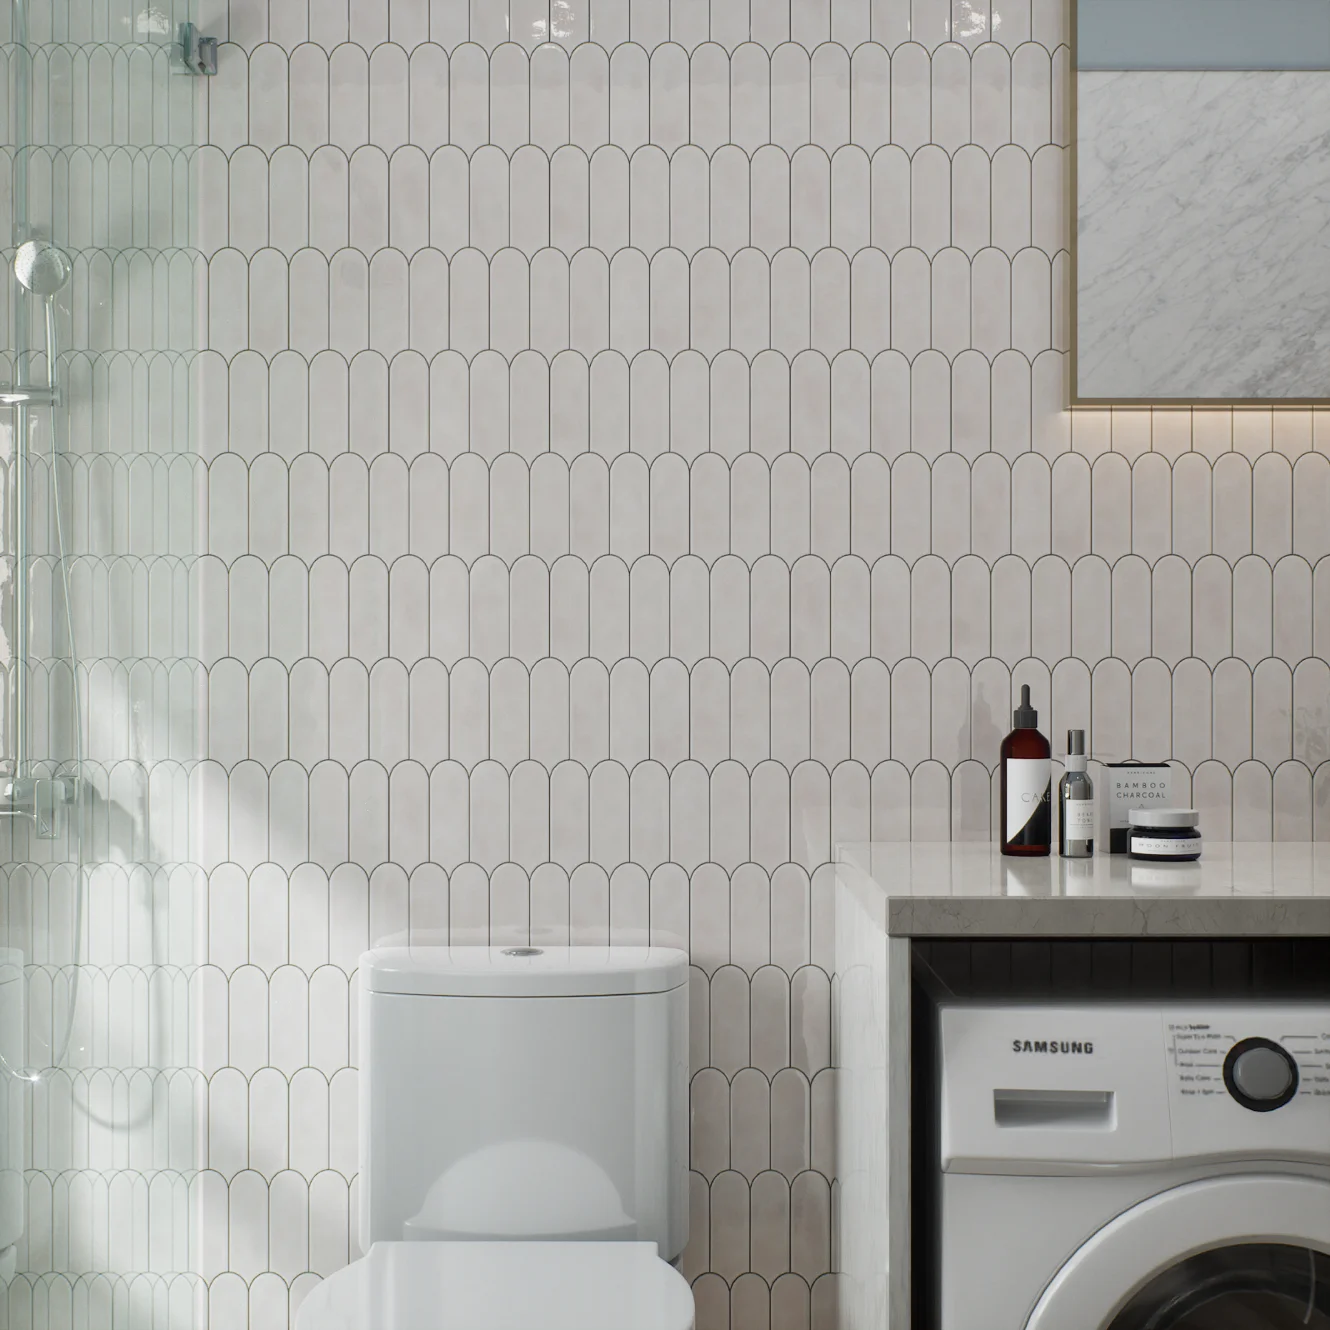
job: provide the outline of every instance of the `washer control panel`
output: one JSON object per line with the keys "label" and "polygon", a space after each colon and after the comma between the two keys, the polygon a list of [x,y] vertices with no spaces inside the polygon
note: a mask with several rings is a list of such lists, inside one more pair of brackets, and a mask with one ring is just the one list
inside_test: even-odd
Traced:
{"label": "washer control panel", "polygon": [[1330,1154],[1330,1008],[1237,1004],[1200,1010],[1166,1010],[1164,1020],[1175,1156],[1235,1153],[1251,1149],[1297,1155]]}
{"label": "washer control panel", "polygon": [[944,1004],[940,1014],[942,1077],[942,1167],[959,1172],[1050,1172],[1136,1166],[1162,1161],[1257,1159],[1330,1161],[1330,1003],[1217,1002],[1065,1006]]}
{"label": "washer control panel", "polygon": [[1252,1027],[1251,1008],[1243,1008],[1244,1021],[1236,1008],[1229,1019],[1202,1016],[1192,1020],[1166,1019],[1165,1031],[1175,1092],[1182,1099],[1229,1096],[1250,1110],[1267,1112],[1291,1102],[1299,1092],[1330,1099],[1330,1013],[1312,1029],[1306,1029],[1306,1017],[1281,1009],[1282,1020],[1260,1022],[1261,1034],[1245,1033]]}

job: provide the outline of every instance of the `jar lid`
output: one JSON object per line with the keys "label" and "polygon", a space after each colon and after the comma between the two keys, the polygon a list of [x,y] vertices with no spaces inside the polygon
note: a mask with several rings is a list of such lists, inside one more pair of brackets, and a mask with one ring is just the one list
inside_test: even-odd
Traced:
{"label": "jar lid", "polygon": [[1128,811],[1129,825],[1134,827],[1187,829],[1197,827],[1199,823],[1199,812],[1194,809],[1165,809],[1133,808]]}

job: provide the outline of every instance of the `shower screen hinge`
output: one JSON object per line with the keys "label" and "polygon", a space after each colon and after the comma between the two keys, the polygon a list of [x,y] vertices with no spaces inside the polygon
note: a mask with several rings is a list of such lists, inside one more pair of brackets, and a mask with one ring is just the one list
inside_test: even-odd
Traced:
{"label": "shower screen hinge", "polygon": [[189,73],[200,76],[214,76],[217,72],[217,60],[218,42],[216,38],[201,36],[193,22],[185,22],[180,25],[179,36],[183,64]]}

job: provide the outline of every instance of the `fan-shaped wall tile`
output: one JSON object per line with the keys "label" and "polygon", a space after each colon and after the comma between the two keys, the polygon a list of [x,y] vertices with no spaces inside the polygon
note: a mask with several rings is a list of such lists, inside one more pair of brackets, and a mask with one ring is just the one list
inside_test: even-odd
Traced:
{"label": "fan-shaped wall tile", "polygon": [[[459,942],[652,940],[693,949],[694,1240],[687,1255],[703,1325],[819,1324],[830,1285],[830,1026],[825,861],[841,838],[990,835],[993,764],[1017,680],[1032,682],[1053,728],[1091,723],[1096,757],[1171,756],[1214,836],[1321,836],[1326,713],[1325,434],[1315,413],[1064,411],[1066,6],[1039,0],[1004,9],[924,0],[789,5],[599,0],[585,12],[539,0],[464,6],[394,5],[235,12],[208,108],[211,146],[176,164],[178,102],[162,103],[162,143],[140,159],[94,140],[71,156],[35,155],[31,193],[78,250],[69,375],[75,641],[86,663],[89,752],[118,802],[151,808],[153,834],[127,832],[134,855],[176,849],[208,867],[200,1061],[212,1074],[214,1233],[204,1238],[214,1323],[271,1326],[355,1250],[353,966],[364,945],[408,930]],[[109,105],[123,66],[129,132],[153,132],[143,64],[56,47],[48,66]],[[38,679],[40,743],[55,742],[64,668],[56,661]],[[70,15],[70,44],[111,41],[105,21]],[[74,122],[52,101],[32,128],[72,138]],[[212,350],[177,368],[197,312]],[[152,955],[148,912],[136,906],[127,936]],[[38,1188],[29,1199],[37,1229],[55,1228]],[[56,546],[42,503],[33,548]],[[54,657],[61,637],[38,626],[33,645]],[[99,911],[90,954],[113,954]],[[161,323],[174,352],[146,352]],[[193,396],[199,461],[184,422]],[[147,299],[161,273],[167,314]]]}

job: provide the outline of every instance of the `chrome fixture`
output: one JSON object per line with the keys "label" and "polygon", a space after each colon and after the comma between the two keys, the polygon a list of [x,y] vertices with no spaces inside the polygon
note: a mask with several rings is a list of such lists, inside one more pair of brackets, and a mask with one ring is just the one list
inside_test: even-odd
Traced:
{"label": "chrome fixture", "polygon": [[2,385],[0,389],[0,406],[18,407],[25,406],[58,406],[63,403],[57,387],[23,387],[12,385]]}
{"label": "chrome fixture", "polygon": [[[54,300],[69,283],[74,267],[64,251],[46,241],[29,239],[18,247],[13,262],[14,277],[26,292],[44,302],[46,383],[36,385],[23,382],[24,375],[20,373],[20,384],[0,386],[0,405],[15,407],[61,405],[56,370],[59,349]],[[20,449],[25,445],[20,431]]]}
{"label": "chrome fixture", "polygon": [[55,301],[70,281],[74,267],[66,252],[44,240],[30,239],[18,246],[13,263],[13,275],[23,290],[43,304],[45,383],[27,383],[30,352],[18,356],[18,384],[0,387],[0,404],[14,409],[14,543],[18,561],[14,587],[14,668],[12,689],[14,728],[13,773],[0,781],[0,816],[25,816],[33,818],[39,839],[58,836],[61,808],[77,799],[77,786],[72,777],[35,777],[31,772],[28,660],[29,656],[29,588],[28,579],[30,479],[30,408],[59,406],[61,401],[58,377],[59,347]]}
{"label": "chrome fixture", "polygon": [[14,260],[14,272],[19,283],[31,294],[48,300],[64,289],[72,275],[73,268],[69,257],[55,245],[39,240],[29,240],[18,247]]}
{"label": "chrome fixture", "polygon": [[179,42],[183,64],[188,73],[200,76],[214,76],[217,72],[217,62],[218,42],[216,38],[201,36],[193,22],[185,22],[180,25],[179,34]]}
{"label": "chrome fixture", "polygon": [[26,817],[32,819],[38,839],[55,839],[59,836],[66,807],[75,803],[78,791],[77,777],[68,775],[51,777],[0,777],[0,817]]}

